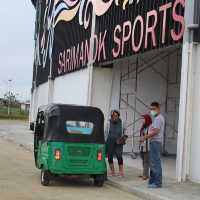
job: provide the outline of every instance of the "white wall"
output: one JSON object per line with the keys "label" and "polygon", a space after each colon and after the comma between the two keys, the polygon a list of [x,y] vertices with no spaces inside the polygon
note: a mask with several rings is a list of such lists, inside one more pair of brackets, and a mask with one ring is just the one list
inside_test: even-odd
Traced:
{"label": "white wall", "polygon": [[110,108],[111,90],[112,86],[113,70],[110,68],[105,68],[95,67],[93,73],[92,92],[92,106],[98,107],[99,108],[103,111],[105,118],[105,124],[109,118]]}
{"label": "white wall", "polygon": [[[30,115],[30,122],[34,121],[35,120],[38,108],[39,107],[43,105],[47,105],[49,103],[55,103],[72,104],[83,105],[87,105],[88,95],[88,89],[89,73],[88,68],[73,73],[67,74],[58,78],[51,82],[47,82],[38,86],[39,87],[35,88],[32,94],[31,104]],[[51,91],[48,90],[50,89]]]}
{"label": "white wall", "polygon": [[55,79],[54,83],[53,102],[56,103],[74,104],[79,105],[87,105],[88,91],[88,85],[89,77],[88,68],[83,70],[82,70],[65,75]]}

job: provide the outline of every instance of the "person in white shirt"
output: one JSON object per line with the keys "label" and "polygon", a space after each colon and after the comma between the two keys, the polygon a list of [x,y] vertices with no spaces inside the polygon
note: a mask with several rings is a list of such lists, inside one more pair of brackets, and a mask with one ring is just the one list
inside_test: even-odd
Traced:
{"label": "person in white shirt", "polygon": [[148,140],[150,141],[150,176],[148,188],[161,188],[162,186],[162,173],[161,158],[160,154],[161,154],[162,143],[163,139],[165,124],[165,120],[163,116],[160,112],[160,104],[157,102],[152,102],[150,108],[150,112],[152,117],[152,121],[153,121],[151,129],[149,130],[149,134],[141,138],[141,142]]}

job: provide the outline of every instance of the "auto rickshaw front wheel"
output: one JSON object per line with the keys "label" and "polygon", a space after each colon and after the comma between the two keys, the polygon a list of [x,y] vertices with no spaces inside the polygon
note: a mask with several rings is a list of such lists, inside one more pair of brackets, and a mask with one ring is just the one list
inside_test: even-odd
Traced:
{"label": "auto rickshaw front wheel", "polygon": [[102,187],[104,183],[105,179],[105,175],[98,175],[94,176],[94,185],[98,187]]}
{"label": "auto rickshaw front wheel", "polygon": [[48,186],[50,181],[50,173],[46,170],[42,169],[41,172],[41,184],[44,186]]}

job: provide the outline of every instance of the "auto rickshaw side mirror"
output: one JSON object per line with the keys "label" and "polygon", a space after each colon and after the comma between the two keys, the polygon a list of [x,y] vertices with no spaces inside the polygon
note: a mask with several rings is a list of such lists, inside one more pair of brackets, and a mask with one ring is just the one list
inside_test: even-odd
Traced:
{"label": "auto rickshaw side mirror", "polygon": [[31,122],[30,125],[30,130],[33,131],[34,131],[35,126],[34,122]]}

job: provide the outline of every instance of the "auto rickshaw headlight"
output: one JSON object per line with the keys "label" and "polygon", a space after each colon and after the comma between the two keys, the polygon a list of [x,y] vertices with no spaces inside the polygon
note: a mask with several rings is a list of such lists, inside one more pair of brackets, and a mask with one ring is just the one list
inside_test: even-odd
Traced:
{"label": "auto rickshaw headlight", "polygon": [[100,161],[101,161],[103,156],[102,157],[102,152],[100,151],[98,151],[97,156],[97,160]]}
{"label": "auto rickshaw headlight", "polygon": [[61,160],[61,153],[60,149],[56,149],[55,152],[54,157],[55,155],[55,160]]}

